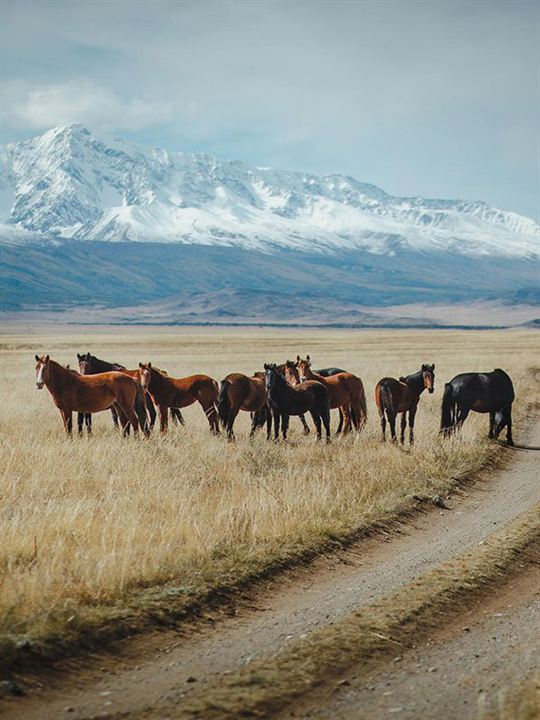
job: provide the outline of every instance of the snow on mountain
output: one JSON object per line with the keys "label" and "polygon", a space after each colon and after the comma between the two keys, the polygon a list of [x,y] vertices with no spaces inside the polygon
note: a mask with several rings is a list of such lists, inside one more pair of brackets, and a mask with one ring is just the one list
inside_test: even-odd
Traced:
{"label": "snow on mountain", "polygon": [[169,153],[162,149],[145,149],[123,141],[103,142],[79,124],[55,128],[29,141],[10,144],[0,149],[0,238],[15,243],[43,240],[82,240],[164,242],[233,246],[270,252],[285,248],[311,252],[334,252],[345,249],[363,249],[376,254],[394,254],[400,250],[444,251],[462,255],[536,257],[539,252],[540,227],[531,219],[478,202],[395,197],[372,185],[341,175],[320,176],[255,167],[202,154]]}

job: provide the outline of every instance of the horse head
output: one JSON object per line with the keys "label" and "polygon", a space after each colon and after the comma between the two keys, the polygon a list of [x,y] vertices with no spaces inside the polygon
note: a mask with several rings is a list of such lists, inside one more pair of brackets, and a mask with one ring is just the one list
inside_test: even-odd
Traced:
{"label": "horse head", "polygon": [[434,387],[435,375],[434,371],[435,365],[423,364],[422,367],[422,374],[423,378],[424,386],[430,394],[434,392]]}
{"label": "horse head", "polygon": [[275,387],[276,383],[279,382],[280,376],[277,365],[274,363],[267,364],[266,362],[264,365],[264,369],[265,385],[268,391]]}
{"label": "horse head", "polygon": [[287,360],[284,366],[284,376],[289,385],[296,385],[300,383],[300,378],[299,373],[297,367],[297,363]]}
{"label": "horse head", "polygon": [[36,353],[35,357],[36,363],[35,373],[36,371],[36,385],[38,389],[42,389],[44,385],[47,381],[49,376],[49,355],[39,357]]}
{"label": "horse head", "polygon": [[86,352],[88,353],[82,354],[77,353],[77,358],[79,366],[79,373],[82,375],[90,374],[91,370],[92,356],[90,352]]}
{"label": "horse head", "polygon": [[306,357],[306,359],[301,359],[299,355],[297,355],[296,367],[298,368],[298,371],[301,382],[305,382],[309,378],[311,371],[311,362],[309,354]]}
{"label": "horse head", "polygon": [[148,390],[151,381],[152,373],[152,366],[151,362],[145,363],[139,362],[139,372],[140,382],[144,390]]}

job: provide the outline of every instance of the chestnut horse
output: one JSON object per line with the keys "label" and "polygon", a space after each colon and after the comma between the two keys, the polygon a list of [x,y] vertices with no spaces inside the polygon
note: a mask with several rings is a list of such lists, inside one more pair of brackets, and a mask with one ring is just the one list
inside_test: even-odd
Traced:
{"label": "chestnut horse", "polygon": [[320,441],[322,433],[321,421],[325,429],[327,442],[330,442],[330,411],[328,391],[323,384],[313,381],[304,382],[297,385],[290,385],[285,378],[279,371],[277,364],[265,364],[265,383],[268,396],[268,400],[274,421],[274,437],[276,441],[279,439],[280,419],[283,438],[286,441],[290,415],[302,415],[309,411],[313,419],[317,433],[317,440]]}
{"label": "chestnut horse", "polygon": [[361,430],[367,419],[367,410],[366,399],[363,384],[360,378],[350,372],[344,372],[326,377],[312,370],[309,354],[304,361],[297,355],[297,366],[301,381],[312,380],[320,382],[328,389],[331,409],[338,408],[342,411],[344,419],[343,430],[344,435],[351,430],[352,423],[357,431]]}
{"label": "chestnut horse", "polygon": [[268,406],[268,401],[264,378],[257,374],[251,377],[245,375],[241,373],[230,373],[221,382],[218,403],[218,411],[220,419],[229,439],[234,439],[233,424],[240,410],[251,412],[251,425],[250,438],[255,432],[266,420],[267,428],[267,438],[269,438],[271,430],[271,416]]}
{"label": "chestnut horse", "polygon": [[107,410],[114,406],[123,428],[123,434],[127,435],[128,424],[132,424],[135,433],[138,433],[139,425],[146,431],[146,416],[137,413],[137,400],[142,398],[141,388],[135,380],[119,372],[112,372],[89,376],[84,376],[68,369],[46,356],[40,357],[36,354],[36,384],[39,390],[45,385],[49,391],[55,404],[60,410],[66,431],[70,436],[72,432],[72,412],[91,413]]}
{"label": "chestnut horse", "polygon": [[507,444],[513,447],[511,410],[515,395],[512,380],[506,372],[501,369],[496,369],[492,372],[482,373],[473,372],[456,375],[450,382],[445,384],[442,404],[441,423],[441,432],[446,435],[461,427],[471,410],[480,413],[489,413],[490,417],[488,438],[496,439],[504,428],[507,427]]}
{"label": "chestnut horse", "polygon": [[166,433],[168,426],[168,408],[184,408],[198,401],[205,413],[211,429],[214,434],[219,434],[219,426],[216,408],[218,402],[219,386],[215,380],[205,374],[198,374],[182,378],[174,378],[164,374],[156,368],[150,363],[139,363],[139,375],[143,389],[150,393],[153,401],[158,408],[160,417],[160,429],[162,433]]}
{"label": "chestnut horse", "polygon": [[[79,366],[79,372],[84,375],[88,375],[111,371],[117,371],[122,372],[130,376],[139,381],[139,369],[129,370],[124,366],[118,363],[112,363],[98,358],[89,352],[82,354],[77,353],[77,357]],[[152,401],[148,393],[145,393],[146,408],[150,418],[150,429],[153,429],[156,419],[156,412]],[[174,421],[177,421],[184,425],[184,420],[180,410],[171,407],[171,415]],[[115,426],[119,424],[113,407],[111,412]],[[86,419],[88,432],[91,432],[91,416],[88,416]],[[78,422],[82,427],[82,418],[78,417]]]}
{"label": "chestnut horse", "polygon": [[409,441],[412,446],[414,442],[414,425],[417,408],[421,393],[427,388],[429,393],[433,393],[435,376],[434,369],[435,365],[423,364],[419,371],[408,376],[403,376],[398,379],[390,377],[385,377],[378,382],[375,391],[375,398],[381,420],[382,440],[385,441],[386,420],[385,413],[390,425],[392,441],[396,441],[395,423],[397,414],[401,413],[401,441],[403,445],[407,419],[406,412],[410,413],[408,417],[409,425]]}

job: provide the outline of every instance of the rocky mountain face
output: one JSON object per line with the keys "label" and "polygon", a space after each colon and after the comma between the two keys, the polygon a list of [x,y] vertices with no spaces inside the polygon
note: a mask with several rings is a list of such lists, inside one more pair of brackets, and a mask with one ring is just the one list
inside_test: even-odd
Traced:
{"label": "rocky mountain face", "polygon": [[377,187],[342,175],[320,176],[255,167],[202,154],[169,153],[160,149],[145,149],[119,140],[106,143],[78,124],[53,129],[31,140],[4,146],[0,152],[1,173],[0,238],[13,242],[28,242],[37,240],[169,242],[233,247],[271,253],[284,250],[325,253],[359,250],[390,256],[403,251],[441,252],[468,256],[537,257],[539,249],[539,226],[531,219],[478,202],[393,197]]}

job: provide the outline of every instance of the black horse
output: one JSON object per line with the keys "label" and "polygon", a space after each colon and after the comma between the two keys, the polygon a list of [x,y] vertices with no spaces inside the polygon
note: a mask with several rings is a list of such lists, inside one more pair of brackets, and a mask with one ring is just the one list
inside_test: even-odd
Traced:
{"label": "black horse", "polygon": [[507,444],[513,446],[511,409],[515,396],[513,385],[511,379],[506,372],[501,369],[496,369],[492,372],[484,373],[463,373],[456,376],[445,386],[442,403],[441,426],[441,433],[448,435],[462,426],[471,410],[481,413],[489,413],[490,417],[489,430],[489,438],[497,438],[506,425],[507,429]]}
{"label": "black horse", "polygon": [[[125,372],[135,377],[138,373],[138,370],[128,371],[126,367],[121,364],[108,362],[100,359],[88,352],[84,354],[77,353],[77,357],[79,366],[79,372],[84,375],[96,374],[113,371]],[[148,393],[146,395],[146,409],[150,418],[150,430],[154,427],[157,414],[152,401]],[[86,423],[87,431],[91,431],[91,416],[78,413],[78,424],[79,432],[82,432],[83,421]],[[171,414],[174,420],[184,424],[184,420],[180,411],[176,409],[171,409]],[[111,411],[115,427],[119,427],[118,417],[114,407]]]}
{"label": "black horse", "polygon": [[309,411],[315,424],[318,441],[322,436],[321,422],[325,429],[327,442],[330,442],[330,407],[327,388],[317,381],[309,381],[291,386],[280,373],[276,364],[264,364],[265,376],[265,383],[268,395],[268,401],[274,422],[274,439],[279,440],[280,419],[283,439],[286,440],[290,415],[300,416]]}

